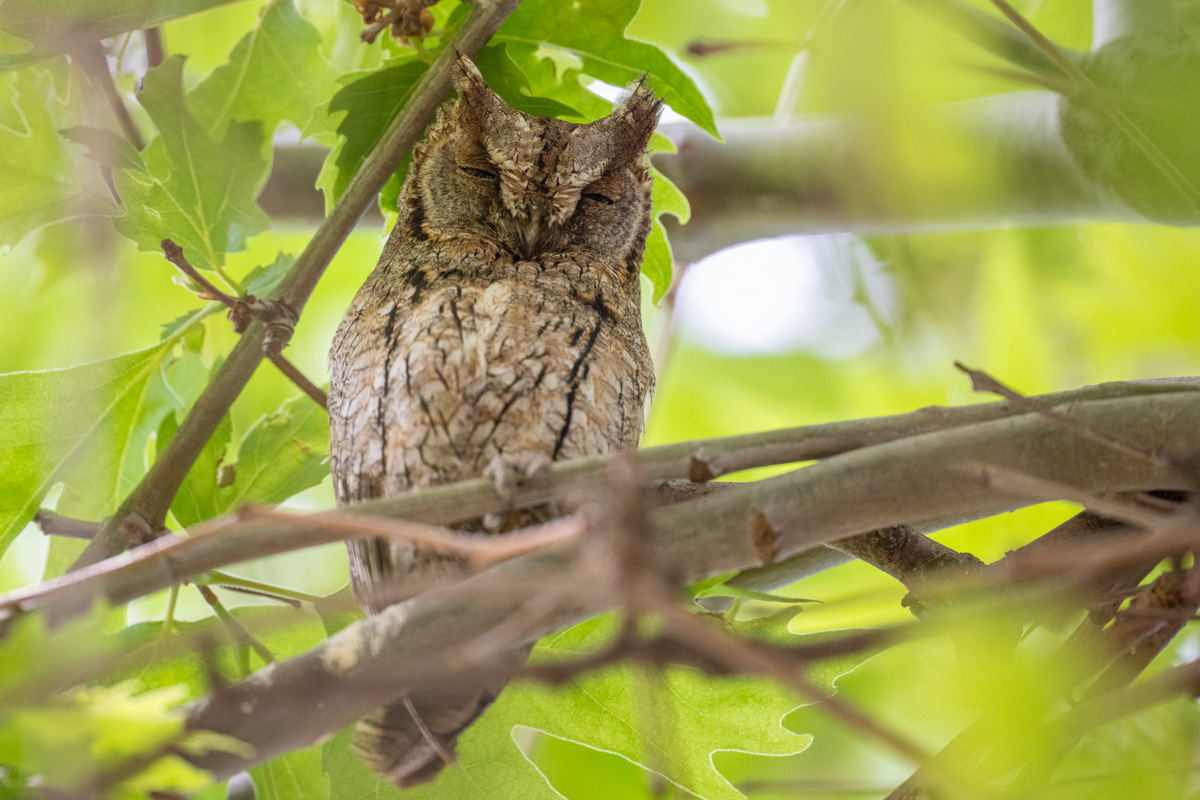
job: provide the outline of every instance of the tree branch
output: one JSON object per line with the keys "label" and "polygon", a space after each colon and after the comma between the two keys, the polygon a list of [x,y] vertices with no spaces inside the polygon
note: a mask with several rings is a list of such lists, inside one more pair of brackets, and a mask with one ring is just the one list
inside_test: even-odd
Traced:
{"label": "tree branch", "polygon": [[[955,463],[982,454],[1011,470],[1034,475],[1054,474],[1090,491],[1161,485],[1178,479],[1137,459],[1121,458],[1037,415],[1028,414],[883,444],[851,452],[779,477],[651,511],[644,555],[656,573],[678,583],[756,564],[761,557],[761,537],[754,534],[763,517],[770,523],[778,553],[787,555],[819,543],[912,520],[957,519],[1014,508],[1029,500],[999,496],[954,468]],[[575,567],[568,552],[554,551],[513,559],[455,586],[429,591],[342,630],[316,649],[279,664],[193,706],[189,725],[232,735],[257,749],[252,759],[217,753],[201,758],[199,764],[223,777],[283,752],[308,745],[407,690],[481,675],[488,659],[465,660],[462,646],[505,624],[538,596],[546,606],[545,587],[560,585]],[[1121,430],[1124,437],[1147,447],[1200,448],[1200,398],[1189,393],[1078,404],[1075,415],[1100,431]],[[495,651],[511,648],[614,606],[617,597],[570,594],[519,628],[509,625],[513,640],[496,643]]]}
{"label": "tree branch", "polygon": [[[203,300],[215,300],[226,306],[235,332],[242,334],[251,318],[257,319],[267,325],[268,333],[264,346],[265,355],[276,367],[302,391],[326,410],[328,406],[327,395],[290,362],[281,352],[291,338],[294,328],[296,312],[279,301],[261,300],[251,294],[232,296],[219,289],[188,261],[181,247],[170,239],[163,239],[161,245],[164,257],[200,288],[199,298]],[[272,341],[271,331],[275,334]]]}
{"label": "tree branch", "polygon": [[[739,543],[752,547],[748,560],[713,569],[718,572],[763,565],[754,530],[778,537],[771,503],[755,509],[751,490],[787,497],[792,481],[819,486],[827,469],[836,469],[829,480],[839,481],[840,470],[827,465],[852,463],[856,452],[865,454],[864,476],[901,468],[909,454],[947,447],[913,468],[945,486],[968,485],[973,502],[988,496],[996,508],[969,505],[955,513],[941,508],[949,500],[934,486],[921,493],[912,491],[911,477],[893,475],[879,514],[869,506],[876,488],[862,487],[863,496],[836,494],[833,505],[820,506],[831,528],[826,536],[818,524],[811,538],[790,544],[779,538],[774,544],[781,560],[818,544],[898,524],[910,524],[921,532],[1029,503],[1031,499],[997,501],[992,490],[963,467],[963,452],[1008,452],[1004,430],[1039,424],[1055,430],[1054,440],[1068,439],[1072,446],[1101,445],[1077,441],[1072,433],[1004,401],[956,408],[926,408],[907,414],[667,445],[638,452],[637,463],[647,481],[670,480],[830,456],[829,461],[759,484],[743,484],[683,505],[730,510],[743,518],[725,518],[727,525],[747,525],[747,536],[736,530]],[[200,527],[206,534],[151,542],[113,564],[100,565],[0,597],[0,609],[51,608],[56,616],[79,612],[101,595],[118,604],[228,564],[350,537],[322,526],[316,515],[291,522],[284,536],[279,522],[217,520]],[[371,514],[446,525],[512,508],[524,508],[592,491],[611,457],[588,457],[553,464],[548,473],[519,486],[509,502],[498,496],[491,479],[474,479],[347,507],[344,513]],[[1104,384],[1040,397],[1046,405],[1070,407],[1076,415],[1108,408],[1134,436],[1160,402],[1187,410],[1200,401],[1192,379]],[[1048,455],[1045,463],[1059,470],[1071,470],[1070,449]],[[674,523],[685,547],[690,521],[685,518]],[[1149,486],[1153,466],[1144,464],[1135,472]],[[782,565],[774,565],[771,580],[790,580]],[[954,451],[957,430],[968,442],[966,451]],[[887,504],[904,501],[922,507],[901,511]],[[1124,488],[1102,481],[1099,487],[1083,484],[1085,488]],[[703,518],[695,524],[708,530],[712,522]],[[789,565],[795,568],[813,557],[806,556]],[[897,463],[877,462],[878,458],[898,458]],[[1106,451],[1104,463],[1119,463]],[[764,531],[758,510],[770,524]]]}
{"label": "tree branch", "polygon": [[[346,190],[269,300],[282,302],[299,314],[324,270],[366,208],[370,205],[450,90],[452,61],[456,50],[472,55],[482,47],[520,0],[475,0],[461,29],[421,79],[410,98],[351,181]],[[123,551],[127,544],[120,530],[126,518],[137,516],[153,531],[161,528],[171,502],[191,466],[262,359],[267,327],[256,321],[250,324],[179,428],[169,445],[71,568],[76,570]]]}

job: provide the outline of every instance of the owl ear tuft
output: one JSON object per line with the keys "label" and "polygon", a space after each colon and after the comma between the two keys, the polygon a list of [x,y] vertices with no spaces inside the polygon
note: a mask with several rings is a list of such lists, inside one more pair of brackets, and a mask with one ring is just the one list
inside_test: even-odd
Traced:
{"label": "owl ear tuft", "polygon": [[454,105],[460,114],[467,114],[482,128],[501,127],[514,124],[514,117],[517,113],[507,105],[503,99],[489,87],[476,65],[465,55],[456,50],[452,79],[454,88],[459,96],[459,101]]}
{"label": "owl ear tuft", "polygon": [[625,150],[637,156],[644,152],[657,125],[663,108],[663,101],[656,97],[647,76],[643,75],[641,79],[630,87],[627,94],[619,101],[611,115],[600,121],[608,128],[616,141],[620,142]]}
{"label": "owl ear tuft", "polygon": [[455,48],[455,57],[452,72],[452,81],[455,91],[461,96],[476,94],[482,90],[485,94],[490,94],[490,90],[477,67],[465,54]]}

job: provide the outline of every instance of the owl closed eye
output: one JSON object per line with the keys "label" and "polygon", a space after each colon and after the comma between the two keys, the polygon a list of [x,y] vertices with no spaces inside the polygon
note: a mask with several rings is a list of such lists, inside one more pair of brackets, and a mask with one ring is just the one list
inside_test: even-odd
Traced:
{"label": "owl closed eye", "polygon": [[638,85],[611,116],[584,125],[523,113],[508,106],[488,87],[474,66],[463,60],[454,83],[460,99],[443,117],[438,133],[421,147],[421,193],[413,199],[421,205],[425,234],[470,235],[492,241],[526,261],[554,252],[588,252],[628,262],[647,234],[649,201],[644,153],[662,106],[645,84]]}

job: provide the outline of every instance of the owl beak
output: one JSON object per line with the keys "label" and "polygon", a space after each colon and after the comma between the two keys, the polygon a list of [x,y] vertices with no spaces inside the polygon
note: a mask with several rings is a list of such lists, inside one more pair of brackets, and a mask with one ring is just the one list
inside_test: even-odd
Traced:
{"label": "owl beak", "polygon": [[531,212],[528,220],[523,223],[520,229],[518,248],[523,260],[531,260],[539,251],[539,245],[541,241],[543,232],[542,220],[543,216],[541,209],[535,207]]}

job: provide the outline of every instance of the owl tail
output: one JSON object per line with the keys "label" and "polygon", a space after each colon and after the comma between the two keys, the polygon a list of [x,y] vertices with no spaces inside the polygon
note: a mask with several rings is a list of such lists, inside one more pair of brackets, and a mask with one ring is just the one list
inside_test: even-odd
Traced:
{"label": "owl tail", "polygon": [[[401,788],[412,787],[435,779],[442,769],[454,760],[457,739],[494,701],[513,674],[524,662],[530,650],[523,648],[521,652],[514,654],[510,669],[503,676],[491,679],[486,686],[463,687],[438,691],[422,690],[378,710],[359,722],[353,736],[352,745],[356,753],[371,767]],[[508,657],[496,661],[509,662]]]}

